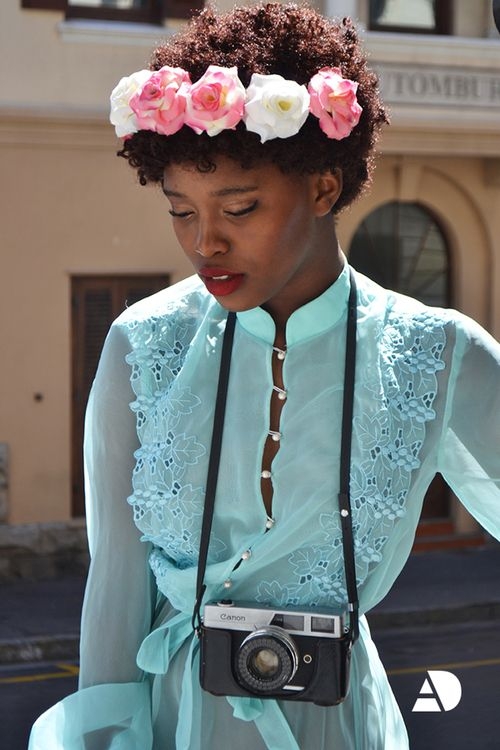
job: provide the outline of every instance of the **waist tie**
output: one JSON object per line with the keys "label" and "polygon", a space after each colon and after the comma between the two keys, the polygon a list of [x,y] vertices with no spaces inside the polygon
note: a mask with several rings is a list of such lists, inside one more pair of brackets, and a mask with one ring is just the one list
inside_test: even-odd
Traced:
{"label": "waist tie", "polygon": [[[144,671],[153,674],[164,674],[168,671],[171,660],[187,640],[192,639],[187,656],[182,680],[176,736],[176,750],[190,750],[193,727],[200,717],[201,688],[199,684],[199,642],[193,631],[191,621],[191,613],[180,612],[151,632],[142,643],[137,654],[137,664]],[[262,700],[258,698],[227,696],[226,699],[232,708],[234,718],[244,721],[253,721],[268,750],[301,750],[277,701],[270,699]]]}

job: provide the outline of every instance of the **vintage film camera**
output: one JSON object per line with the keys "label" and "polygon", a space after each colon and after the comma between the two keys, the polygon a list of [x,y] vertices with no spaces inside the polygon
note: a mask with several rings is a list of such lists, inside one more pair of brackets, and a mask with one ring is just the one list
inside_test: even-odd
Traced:
{"label": "vintage film camera", "polygon": [[326,706],[335,705],[343,701],[347,693],[350,655],[352,640],[345,624],[345,614],[319,608],[304,610],[280,609],[228,600],[207,603],[205,607],[201,635],[200,677],[202,688],[216,695],[243,696],[307,701]]}

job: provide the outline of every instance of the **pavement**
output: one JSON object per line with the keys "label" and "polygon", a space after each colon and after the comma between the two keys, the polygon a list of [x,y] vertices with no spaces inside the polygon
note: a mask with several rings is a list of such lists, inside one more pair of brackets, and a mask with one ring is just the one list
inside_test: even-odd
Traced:
{"label": "pavement", "polygon": [[[368,619],[373,631],[381,630],[465,622],[496,620],[500,628],[500,544],[493,543],[481,548],[413,553],[395,584],[384,600],[368,614]],[[0,584],[0,665],[53,660],[77,660],[80,620],[85,581],[81,575],[34,581],[22,580]]]}

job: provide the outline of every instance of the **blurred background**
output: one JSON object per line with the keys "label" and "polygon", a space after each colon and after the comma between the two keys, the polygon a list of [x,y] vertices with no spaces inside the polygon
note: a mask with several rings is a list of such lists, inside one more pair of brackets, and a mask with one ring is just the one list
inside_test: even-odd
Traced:
{"label": "blurred background", "polygon": [[[108,122],[108,94],[121,77],[147,65],[152,47],[165,36],[175,32],[197,5],[194,0],[4,0],[0,7],[0,137],[2,184],[0,303],[2,358],[0,375],[0,550],[14,534],[38,544],[46,523],[68,530],[78,545],[84,525],[81,453],[83,413],[102,343],[110,322],[130,303],[192,273],[172,233],[164,199],[158,189],[139,187],[134,173],[115,154],[120,144]],[[358,22],[393,120],[382,139],[374,188],[339,219],[341,244],[355,267],[386,286],[411,294],[432,305],[452,306],[470,315],[498,337],[500,333],[500,45],[490,0],[323,0],[317,7],[331,16],[351,15]],[[438,476],[428,496],[418,540],[420,548],[484,542],[482,534]]]}
{"label": "blurred background", "polygon": [[[172,232],[165,199],[156,187],[140,187],[132,170],[115,154],[120,145],[108,120],[110,92],[122,76],[147,66],[152,47],[182,26],[203,0],[0,0],[0,349],[0,746],[9,750],[25,749],[31,723],[40,712],[76,687],[79,619],[88,556],[86,543],[81,453],[84,409],[106,331],[125,306],[191,274]],[[339,238],[354,267],[384,285],[416,297],[428,304],[458,308],[500,338],[500,36],[494,22],[500,20],[500,0],[316,0],[317,9],[333,17],[351,16],[357,22],[392,117],[382,137],[373,189],[339,218]],[[498,687],[500,683],[500,549],[470,517],[438,475],[428,493],[412,556],[392,592],[369,618],[411,736],[413,750],[498,748]],[[445,716],[411,712],[429,667],[451,669],[462,680],[463,698],[459,708]],[[230,8],[230,0],[218,0],[219,8]]]}

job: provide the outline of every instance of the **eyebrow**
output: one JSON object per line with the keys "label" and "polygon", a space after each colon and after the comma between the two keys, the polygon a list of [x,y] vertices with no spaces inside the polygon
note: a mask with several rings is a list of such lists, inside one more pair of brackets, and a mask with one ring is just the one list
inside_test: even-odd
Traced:
{"label": "eyebrow", "polygon": [[[259,186],[236,186],[232,187],[228,187],[212,192],[211,195],[215,197],[224,197],[233,195],[246,194],[257,190]],[[177,191],[171,190],[163,185],[162,188],[163,192],[167,197],[186,198],[187,196]]]}

